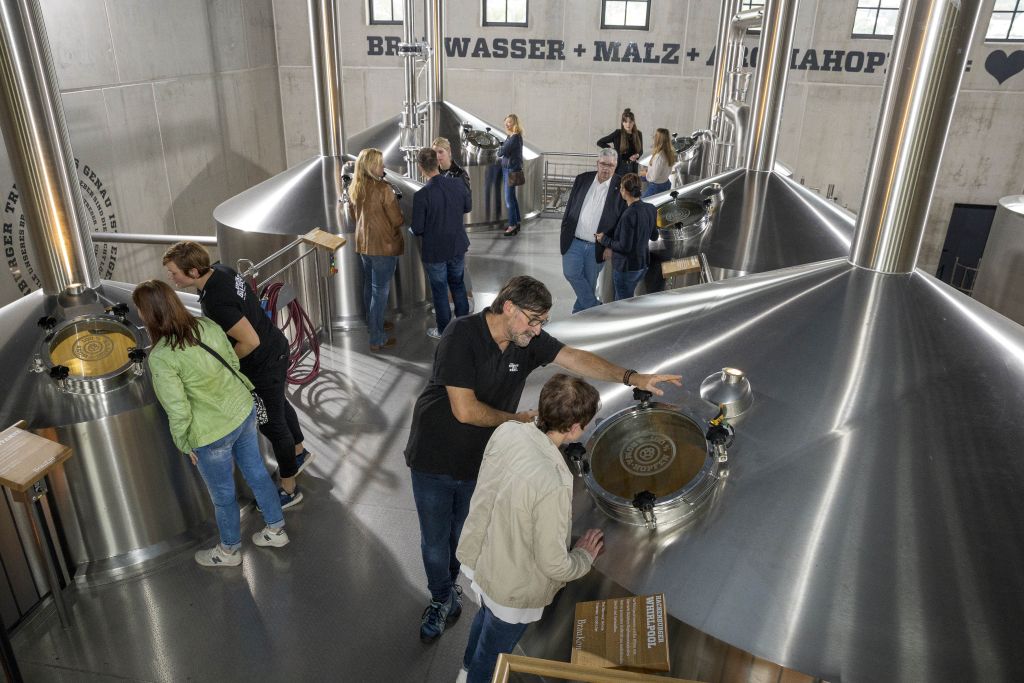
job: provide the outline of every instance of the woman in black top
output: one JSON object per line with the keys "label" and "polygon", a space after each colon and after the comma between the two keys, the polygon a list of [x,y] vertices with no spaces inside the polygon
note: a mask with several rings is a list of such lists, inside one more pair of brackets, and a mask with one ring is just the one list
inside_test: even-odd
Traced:
{"label": "woman in black top", "polygon": [[658,210],[651,204],[640,201],[641,193],[641,182],[638,175],[630,173],[623,178],[620,184],[620,193],[627,205],[613,231],[607,234],[598,233],[594,236],[598,242],[612,250],[612,273],[615,301],[633,297],[637,285],[644,275],[650,262],[649,249],[649,241],[658,239],[656,222]]}
{"label": "woman in black top", "polygon": [[643,154],[643,139],[642,132],[637,129],[634,116],[630,109],[626,108],[622,114],[619,129],[604,137],[600,138],[597,142],[598,148],[610,147],[616,150],[618,154],[618,164],[616,170],[617,175],[623,176],[629,173],[638,173],[637,159]]}
{"label": "woman in black top", "polygon": [[508,237],[519,234],[521,217],[516,194],[516,187],[509,184],[509,173],[523,170],[523,146],[522,129],[517,114],[509,114],[503,121],[508,134],[500,149],[498,154],[501,159],[505,194],[505,202],[508,212],[508,226],[503,236]]}

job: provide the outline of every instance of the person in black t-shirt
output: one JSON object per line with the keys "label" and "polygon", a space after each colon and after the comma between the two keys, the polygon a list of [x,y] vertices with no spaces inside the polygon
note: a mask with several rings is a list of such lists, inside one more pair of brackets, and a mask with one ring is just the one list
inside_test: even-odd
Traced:
{"label": "person in black t-shirt", "polygon": [[529,372],[552,362],[589,379],[622,382],[662,395],[658,385],[667,381],[681,386],[680,375],[639,374],[615,365],[590,352],[566,346],[542,330],[548,320],[552,299],[544,284],[529,276],[516,276],[506,283],[489,308],[478,314],[454,319],[446,328],[435,354],[432,376],[416,402],[405,457],[411,471],[413,490],[421,531],[421,552],[431,598],[421,620],[420,638],[430,643],[461,615],[461,590],[455,583],[461,567],[454,554],[468,510],[485,445],[496,427],[509,420],[529,422],[537,415],[535,410],[516,412]]}
{"label": "person in black t-shirt", "polygon": [[170,278],[177,287],[197,287],[204,316],[216,322],[231,340],[242,371],[250,380],[266,407],[268,422],[258,427],[272,445],[279,468],[280,483],[279,494],[283,508],[292,507],[302,500],[303,495],[294,479],[314,458],[303,446],[304,438],[295,411],[286,398],[287,373],[290,362],[288,340],[273,323],[262,307],[256,294],[243,277],[227,266],[218,263],[211,266],[208,252],[196,242],[182,240],[168,248],[163,257],[163,263]]}

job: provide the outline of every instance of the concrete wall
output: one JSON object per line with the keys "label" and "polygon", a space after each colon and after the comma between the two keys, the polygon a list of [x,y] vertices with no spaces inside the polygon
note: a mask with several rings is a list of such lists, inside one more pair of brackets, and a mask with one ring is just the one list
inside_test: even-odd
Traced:
{"label": "concrete wall", "polygon": [[[272,0],[40,0],[74,151],[78,161],[87,211],[98,229],[115,229],[119,232],[213,235],[212,209],[221,201],[286,168]],[[105,248],[99,256],[104,276],[128,282],[162,275],[159,259],[162,248],[119,245]],[[0,303],[8,303],[31,285],[32,256],[21,256],[20,209],[4,212],[4,229],[13,240],[14,269],[7,252],[0,278]],[[0,141],[0,190],[8,200],[13,181],[5,150]]]}
{"label": "concrete wall", "polygon": [[[707,63],[716,39],[719,3],[702,0],[653,0],[650,31],[601,30],[598,0],[530,0],[528,28],[481,27],[480,0],[446,0],[448,38],[469,39],[467,56],[448,59],[447,99],[497,124],[512,110],[522,117],[529,142],[546,151],[594,151],[594,140],[617,127],[619,112],[628,105],[649,138],[657,126],[683,133],[707,126],[712,69]],[[884,83],[884,66],[869,67],[869,62],[891,51],[890,39],[851,39],[855,1],[801,0],[795,42],[798,68],[791,70],[778,159],[795,169],[795,175],[823,192],[832,183],[841,204],[858,210]],[[954,202],[994,204],[999,197],[1024,190],[1024,71],[999,82],[984,64],[999,49],[1012,56],[1023,44],[984,44],[983,37],[993,2],[986,1],[943,164],[920,260],[922,268],[934,273]],[[402,37],[402,26],[367,26],[365,2],[342,2],[342,59],[344,79],[346,132],[350,135],[399,112],[403,97],[400,58],[376,53],[376,37]],[[305,0],[274,0],[288,164],[294,163],[315,153],[316,134]],[[528,41],[526,58],[497,57],[494,39],[544,40],[534,56],[548,56],[551,41],[564,41],[564,59],[530,58]],[[640,60],[648,57],[644,43],[653,43],[650,59],[666,56],[665,44],[680,46],[670,63],[621,61],[630,42],[638,43]],[[594,41],[620,42],[618,63],[601,59]],[[992,70],[1005,78],[1007,71],[994,55]],[[480,38],[485,46],[472,56]]]}

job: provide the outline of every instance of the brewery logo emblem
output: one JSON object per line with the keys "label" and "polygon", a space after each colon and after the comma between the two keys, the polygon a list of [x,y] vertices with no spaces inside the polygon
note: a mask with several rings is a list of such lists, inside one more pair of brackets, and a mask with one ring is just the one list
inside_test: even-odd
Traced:
{"label": "brewery logo emblem", "polygon": [[626,471],[639,476],[652,476],[665,470],[673,463],[676,457],[676,448],[673,441],[661,434],[653,432],[645,432],[634,436],[624,446],[620,454],[620,463]]}
{"label": "brewery logo emblem", "polygon": [[1017,50],[1008,55],[1004,50],[998,49],[989,54],[985,61],[985,68],[987,72],[995,78],[1000,85],[1010,78],[1024,70],[1024,50]]}
{"label": "brewery logo emblem", "polygon": [[86,334],[78,338],[74,343],[72,347],[72,352],[75,357],[84,361],[98,361],[108,357],[114,349],[114,343],[104,335],[94,334]]}
{"label": "brewery logo emblem", "polygon": [[[3,211],[3,254],[6,265],[21,295],[25,296],[42,285],[35,265],[35,249],[29,242],[25,218],[20,205],[20,195],[16,186],[12,185],[5,199]],[[92,167],[79,163],[76,157],[75,163],[79,179],[83,210],[80,214],[91,232],[116,232],[118,224],[110,190]],[[111,279],[116,265],[117,245],[106,243],[95,243],[95,251],[97,268],[101,279]]]}

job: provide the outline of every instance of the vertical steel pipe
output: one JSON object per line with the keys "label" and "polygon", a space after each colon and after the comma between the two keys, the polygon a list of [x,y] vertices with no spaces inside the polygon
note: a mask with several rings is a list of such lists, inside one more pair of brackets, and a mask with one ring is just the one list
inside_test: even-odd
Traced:
{"label": "vertical steel pipe", "polygon": [[403,42],[400,48],[405,61],[404,72],[405,99],[403,105],[400,140],[400,146],[406,157],[406,175],[411,178],[416,178],[418,174],[416,162],[416,151],[422,143],[419,138],[419,118],[417,92],[416,58],[418,53],[414,29],[415,0],[404,0]]}
{"label": "vertical steel pipe", "polygon": [[426,0],[425,9],[425,15],[427,40],[431,49],[430,61],[428,67],[426,100],[430,103],[442,102],[445,98],[445,76],[446,60],[444,40],[445,26],[445,15],[444,4],[442,0]]}
{"label": "vertical steel pipe", "polygon": [[866,185],[856,226],[850,261],[855,265],[884,273],[910,273],[915,268],[934,187],[982,0],[919,0],[901,10]]}
{"label": "vertical steel pipe", "polygon": [[755,89],[750,113],[748,146],[746,150],[746,169],[753,171],[772,171],[774,167],[795,28],[798,0],[768,0],[765,6],[760,39]]}
{"label": "vertical steel pipe", "polygon": [[82,216],[80,190],[56,78],[41,13],[36,0],[0,0],[0,123],[38,262],[38,268],[43,291],[49,295],[97,288],[99,280],[90,233]]}
{"label": "vertical steel pipe", "polygon": [[709,118],[709,128],[717,137],[721,135],[720,112],[725,100],[727,89],[727,75],[728,61],[727,57],[732,29],[732,18],[742,8],[742,0],[722,0],[716,49],[716,55],[715,70]]}
{"label": "vertical steel pipe", "polygon": [[312,56],[318,121],[318,128],[321,156],[342,156],[344,152],[344,126],[342,102],[341,65],[337,35],[336,0],[308,0]]}

